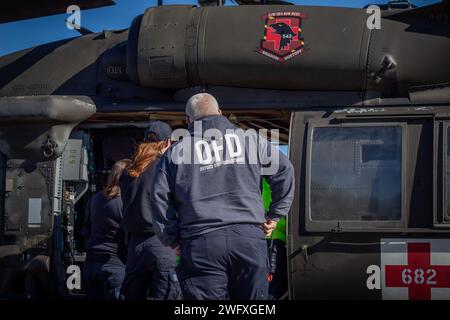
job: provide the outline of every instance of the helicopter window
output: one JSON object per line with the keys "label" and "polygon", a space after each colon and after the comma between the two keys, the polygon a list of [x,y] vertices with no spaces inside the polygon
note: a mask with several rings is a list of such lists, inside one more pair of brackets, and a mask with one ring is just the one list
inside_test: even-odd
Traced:
{"label": "helicopter window", "polygon": [[392,221],[401,219],[402,175],[402,128],[398,126],[356,126],[354,127],[318,127],[313,129],[311,151],[310,194],[310,220],[368,221]]}

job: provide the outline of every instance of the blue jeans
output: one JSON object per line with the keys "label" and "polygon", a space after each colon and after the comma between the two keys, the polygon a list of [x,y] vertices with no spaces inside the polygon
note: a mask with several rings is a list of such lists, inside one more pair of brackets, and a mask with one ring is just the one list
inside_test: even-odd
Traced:
{"label": "blue jeans", "polygon": [[183,240],[181,249],[182,253],[182,260],[180,265],[177,269],[179,276],[184,298],[195,300],[222,300],[226,299],[239,300],[257,299],[262,300],[267,299],[268,285],[268,259],[267,246],[263,231],[259,226],[247,224],[235,225],[214,231],[192,239]]}

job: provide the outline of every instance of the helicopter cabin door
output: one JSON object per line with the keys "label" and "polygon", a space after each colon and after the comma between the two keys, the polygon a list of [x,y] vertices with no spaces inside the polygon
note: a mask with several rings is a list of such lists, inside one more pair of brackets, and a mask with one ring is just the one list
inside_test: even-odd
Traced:
{"label": "helicopter cabin door", "polygon": [[450,298],[450,234],[450,221],[447,206],[447,198],[450,193],[447,175],[448,151],[450,111],[448,107],[430,108],[384,107],[379,109],[371,108],[295,112],[292,117],[290,137],[290,158],[295,167],[296,183],[296,192],[288,223],[288,263],[290,299],[438,299],[443,297]]}

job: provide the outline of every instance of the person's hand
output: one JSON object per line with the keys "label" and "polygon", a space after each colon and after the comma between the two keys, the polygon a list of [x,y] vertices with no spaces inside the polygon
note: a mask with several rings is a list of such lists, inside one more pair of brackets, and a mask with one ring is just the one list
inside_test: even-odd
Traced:
{"label": "person's hand", "polygon": [[271,236],[271,235],[277,224],[277,222],[269,219],[267,219],[267,221],[262,225],[263,229],[264,232],[267,237]]}
{"label": "person's hand", "polygon": [[174,251],[176,255],[176,256],[180,256],[181,254],[181,249],[179,244],[174,244],[176,245],[172,245],[171,247]]}

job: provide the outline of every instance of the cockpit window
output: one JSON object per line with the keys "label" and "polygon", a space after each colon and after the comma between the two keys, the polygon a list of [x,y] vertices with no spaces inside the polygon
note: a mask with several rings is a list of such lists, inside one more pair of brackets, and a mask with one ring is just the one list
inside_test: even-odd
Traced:
{"label": "cockpit window", "polygon": [[312,138],[310,169],[310,216],[312,221],[337,221],[392,221],[401,219],[402,175],[402,128],[398,126],[361,126],[359,127],[318,127],[313,129]]}

